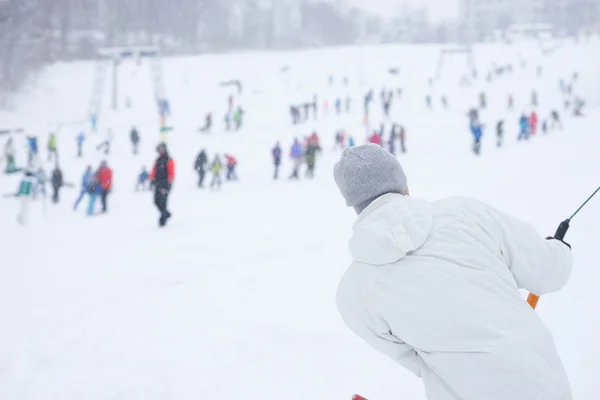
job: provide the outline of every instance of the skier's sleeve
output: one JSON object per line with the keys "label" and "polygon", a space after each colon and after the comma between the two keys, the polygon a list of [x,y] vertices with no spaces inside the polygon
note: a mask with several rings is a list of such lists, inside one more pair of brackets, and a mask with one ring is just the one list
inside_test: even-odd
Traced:
{"label": "skier's sleeve", "polygon": [[421,369],[422,361],[416,351],[410,346],[392,334],[391,328],[383,318],[374,314],[365,306],[356,301],[345,298],[343,293],[338,292],[337,302],[340,313],[345,323],[355,334],[361,338],[374,349],[384,354],[416,375],[421,378]]}
{"label": "skier's sleeve", "polygon": [[566,285],[572,270],[572,254],[568,245],[558,240],[545,240],[532,225],[486,205],[488,212],[494,220],[499,231],[497,238],[499,241],[501,252],[519,288],[528,290],[536,295],[540,295],[557,291]]}
{"label": "skier's sleeve", "polygon": [[175,177],[175,164],[173,160],[174,159],[169,159],[167,166],[168,176],[169,183],[171,183],[174,181]]}
{"label": "skier's sleeve", "polygon": [[154,164],[149,177],[150,179],[150,181],[154,181],[156,176],[156,171],[157,167],[155,162]]}

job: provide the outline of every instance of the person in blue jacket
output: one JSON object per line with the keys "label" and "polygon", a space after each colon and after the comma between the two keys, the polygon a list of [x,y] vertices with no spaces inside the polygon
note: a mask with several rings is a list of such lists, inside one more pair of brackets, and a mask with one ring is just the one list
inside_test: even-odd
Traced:
{"label": "person in blue jacket", "polygon": [[28,158],[30,162],[37,156],[38,152],[38,150],[37,137],[33,136],[29,136],[31,137],[28,137],[29,154]]}
{"label": "person in blue jacket", "polygon": [[141,173],[139,174],[137,182],[135,188],[136,191],[140,191],[140,186],[142,190],[147,190],[149,187],[148,183],[149,181],[149,174],[146,169],[147,168],[143,167]]}
{"label": "person in blue jacket", "polygon": [[78,151],[77,157],[82,157],[82,147],[85,140],[85,135],[83,131],[81,131],[76,138],[77,145]]}
{"label": "person in blue jacket", "polygon": [[480,122],[476,120],[472,120],[470,126],[471,131],[474,137],[474,145],[473,150],[476,155],[480,155],[480,149],[483,127]]}
{"label": "person in blue jacket", "polygon": [[80,193],[74,204],[74,205],[73,209],[76,210],[86,194],[88,193],[88,188],[91,177],[92,178],[93,174],[91,166],[88,165],[82,176],[81,187]]}
{"label": "person in blue jacket", "polygon": [[97,198],[100,193],[101,195],[102,188],[101,190],[101,185],[97,177],[97,172],[92,171],[87,182],[87,186],[86,188],[89,195],[89,200],[87,212],[87,215],[90,216],[94,215],[95,203]]}
{"label": "person in blue jacket", "polygon": [[356,143],[353,137],[351,136],[349,136],[348,139],[348,147],[353,147],[357,144]]}
{"label": "person in blue jacket", "polygon": [[519,141],[523,139],[528,141],[529,137],[529,120],[527,116],[528,115],[523,114],[522,115],[519,120],[520,132],[518,138]]}

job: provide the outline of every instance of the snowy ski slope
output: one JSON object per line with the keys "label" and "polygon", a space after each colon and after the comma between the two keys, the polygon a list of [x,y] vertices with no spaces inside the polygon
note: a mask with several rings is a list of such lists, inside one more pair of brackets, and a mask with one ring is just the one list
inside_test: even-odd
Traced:
{"label": "snowy ski slope", "polygon": [[[177,166],[177,179],[169,202],[174,216],[167,228],[159,231],[151,193],[132,191],[141,166],[151,167],[159,134],[148,65],[124,64],[119,73],[121,107],[129,94],[134,108],[111,113],[107,91],[98,134],[88,135],[84,159],[76,159],[75,136],[84,124],[94,69],[93,63],[64,63],[47,68],[16,100],[12,112],[0,111],[0,126],[23,126],[38,137],[44,158],[48,131],[57,128],[64,178],[78,185],[85,165],[96,166],[104,158],[93,149],[110,127],[115,133],[114,151],[107,159],[114,170],[114,189],[109,199],[109,214],[92,219],[71,210],[79,189],[64,189],[60,205],[34,203],[28,227],[16,224],[17,200],[0,198],[0,318],[0,399],[22,400],[287,399],[343,400],[358,392],[372,400],[424,399],[422,382],[354,337],[339,318],[335,305],[335,288],[350,258],[346,245],[355,216],[345,207],[332,179],[331,167],[340,154],[332,150],[335,129],[345,128],[362,144],[362,90],[358,87],[359,51],[356,47],[283,53],[245,53],[164,60],[165,83],[174,117],[168,144]],[[457,82],[468,71],[464,55],[447,59],[441,79],[430,90],[426,80],[435,74],[439,46],[382,46],[365,48],[365,79],[374,89],[404,87],[403,97],[393,105],[394,120],[406,125],[408,154],[400,156],[413,195],[430,200],[453,195],[473,196],[535,223],[542,235],[550,234],[600,182],[598,151],[600,144],[600,42],[565,44],[545,58],[536,44],[478,46],[475,57],[480,77],[472,87],[461,88]],[[575,399],[589,400],[600,397],[600,328],[597,243],[600,232],[600,200],[595,200],[574,220],[567,239],[573,246],[575,267],[571,281],[563,292],[542,298],[537,312],[552,331],[572,383]],[[516,143],[519,114],[529,108],[531,90],[539,91],[541,119],[553,108],[563,111],[558,79],[569,79],[575,70],[580,76],[574,92],[587,100],[586,118],[576,119],[561,113],[565,130],[536,136],[526,143]],[[308,134],[314,128],[320,133],[325,152],[317,162],[317,177],[312,181],[272,181],[270,149],[279,139],[287,155],[293,138]],[[201,147],[211,154],[229,152],[238,157],[240,182],[225,185],[220,193],[198,190],[193,162]],[[309,101],[318,92],[320,101],[352,94],[353,113],[341,116],[323,116],[316,122],[292,128],[288,112],[290,101]],[[219,88],[218,82],[241,77],[246,89],[235,101],[246,109],[246,127],[239,133],[224,133],[222,119],[230,89]],[[487,91],[489,108],[481,113],[485,127],[481,157],[473,157],[466,113],[482,90]],[[513,63],[516,73],[485,83],[485,72],[493,63]],[[132,156],[128,134],[134,123],[142,135],[140,156]],[[216,128],[210,136],[197,133],[206,112],[213,110]],[[502,149],[495,149],[495,122],[505,117],[506,143]],[[1,175],[0,193],[13,192],[20,178]],[[19,165],[25,163],[25,142],[17,135]],[[505,111],[508,92],[515,96],[515,111]],[[439,98],[446,93],[452,109],[442,110]],[[379,126],[381,105],[375,102],[373,123]],[[434,110],[425,109],[425,94],[433,94]],[[403,68],[397,77],[385,73],[391,65]],[[543,78],[534,73],[538,62],[544,66]],[[291,163],[285,158],[282,175],[290,173]],[[337,78],[333,87],[326,83],[330,73]],[[519,56],[527,60],[526,70],[518,66]],[[351,81],[347,88],[340,81],[345,74]]]}

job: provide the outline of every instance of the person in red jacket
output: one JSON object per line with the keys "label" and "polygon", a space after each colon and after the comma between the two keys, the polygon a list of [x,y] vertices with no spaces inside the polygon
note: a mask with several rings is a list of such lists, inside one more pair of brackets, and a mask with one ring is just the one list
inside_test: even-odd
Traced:
{"label": "person in red jacket", "polygon": [[96,174],[97,181],[100,187],[100,191],[102,208],[102,212],[105,213],[107,212],[107,197],[110,192],[112,188],[112,184],[113,174],[112,169],[108,166],[106,161],[102,161],[101,165]]}
{"label": "person in red jacket", "polygon": [[153,184],[155,190],[154,197],[155,204],[160,213],[159,224],[160,227],[165,226],[167,221],[172,215],[167,209],[168,198],[175,176],[175,165],[173,159],[170,158],[166,145],[163,143],[158,146],[157,149],[159,156],[154,165],[150,174],[150,180]]}
{"label": "person in red jacket", "polygon": [[530,134],[535,135],[537,130],[538,118],[538,116],[536,112],[534,111],[533,110],[530,116]]}
{"label": "person in red jacket", "polygon": [[223,154],[226,160],[227,170],[226,180],[230,181],[233,180],[238,180],[235,169],[238,163],[236,158],[231,155],[227,154]]}
{"label": "person in red jacket", "polygon": [[369,142],[377,145],[382,146],[382,139],[381,135],[377,132],[373,132],[373,133],[369,138]]}

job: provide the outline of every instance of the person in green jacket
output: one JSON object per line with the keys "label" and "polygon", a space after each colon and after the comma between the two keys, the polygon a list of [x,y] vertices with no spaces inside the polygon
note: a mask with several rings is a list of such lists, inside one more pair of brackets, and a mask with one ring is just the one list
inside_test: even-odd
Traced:
{"label": "person in green jacket", "polygon": [[216,154],[214,159],[211,165],[211,171],[213,175],[210,187],[213,191],[215,187],[220,190],[222,182],[221,175],[221,174],[223,167],[223,165],[220,158],[218,154]]}
{"label": "person in green jacket", "polygon": [[243,116],[244,112],[242,108],[240,107],[238,107],[235,112],[233,118],[236,126],[236,130],[238,130],[241,128],[243,121]]}
{"label": "person in green jacket", "polygon": [[48,140],[48,161],[50,162],[54,157],[54,161],[57,161],[57,139],[55,134],[51,133]]}

